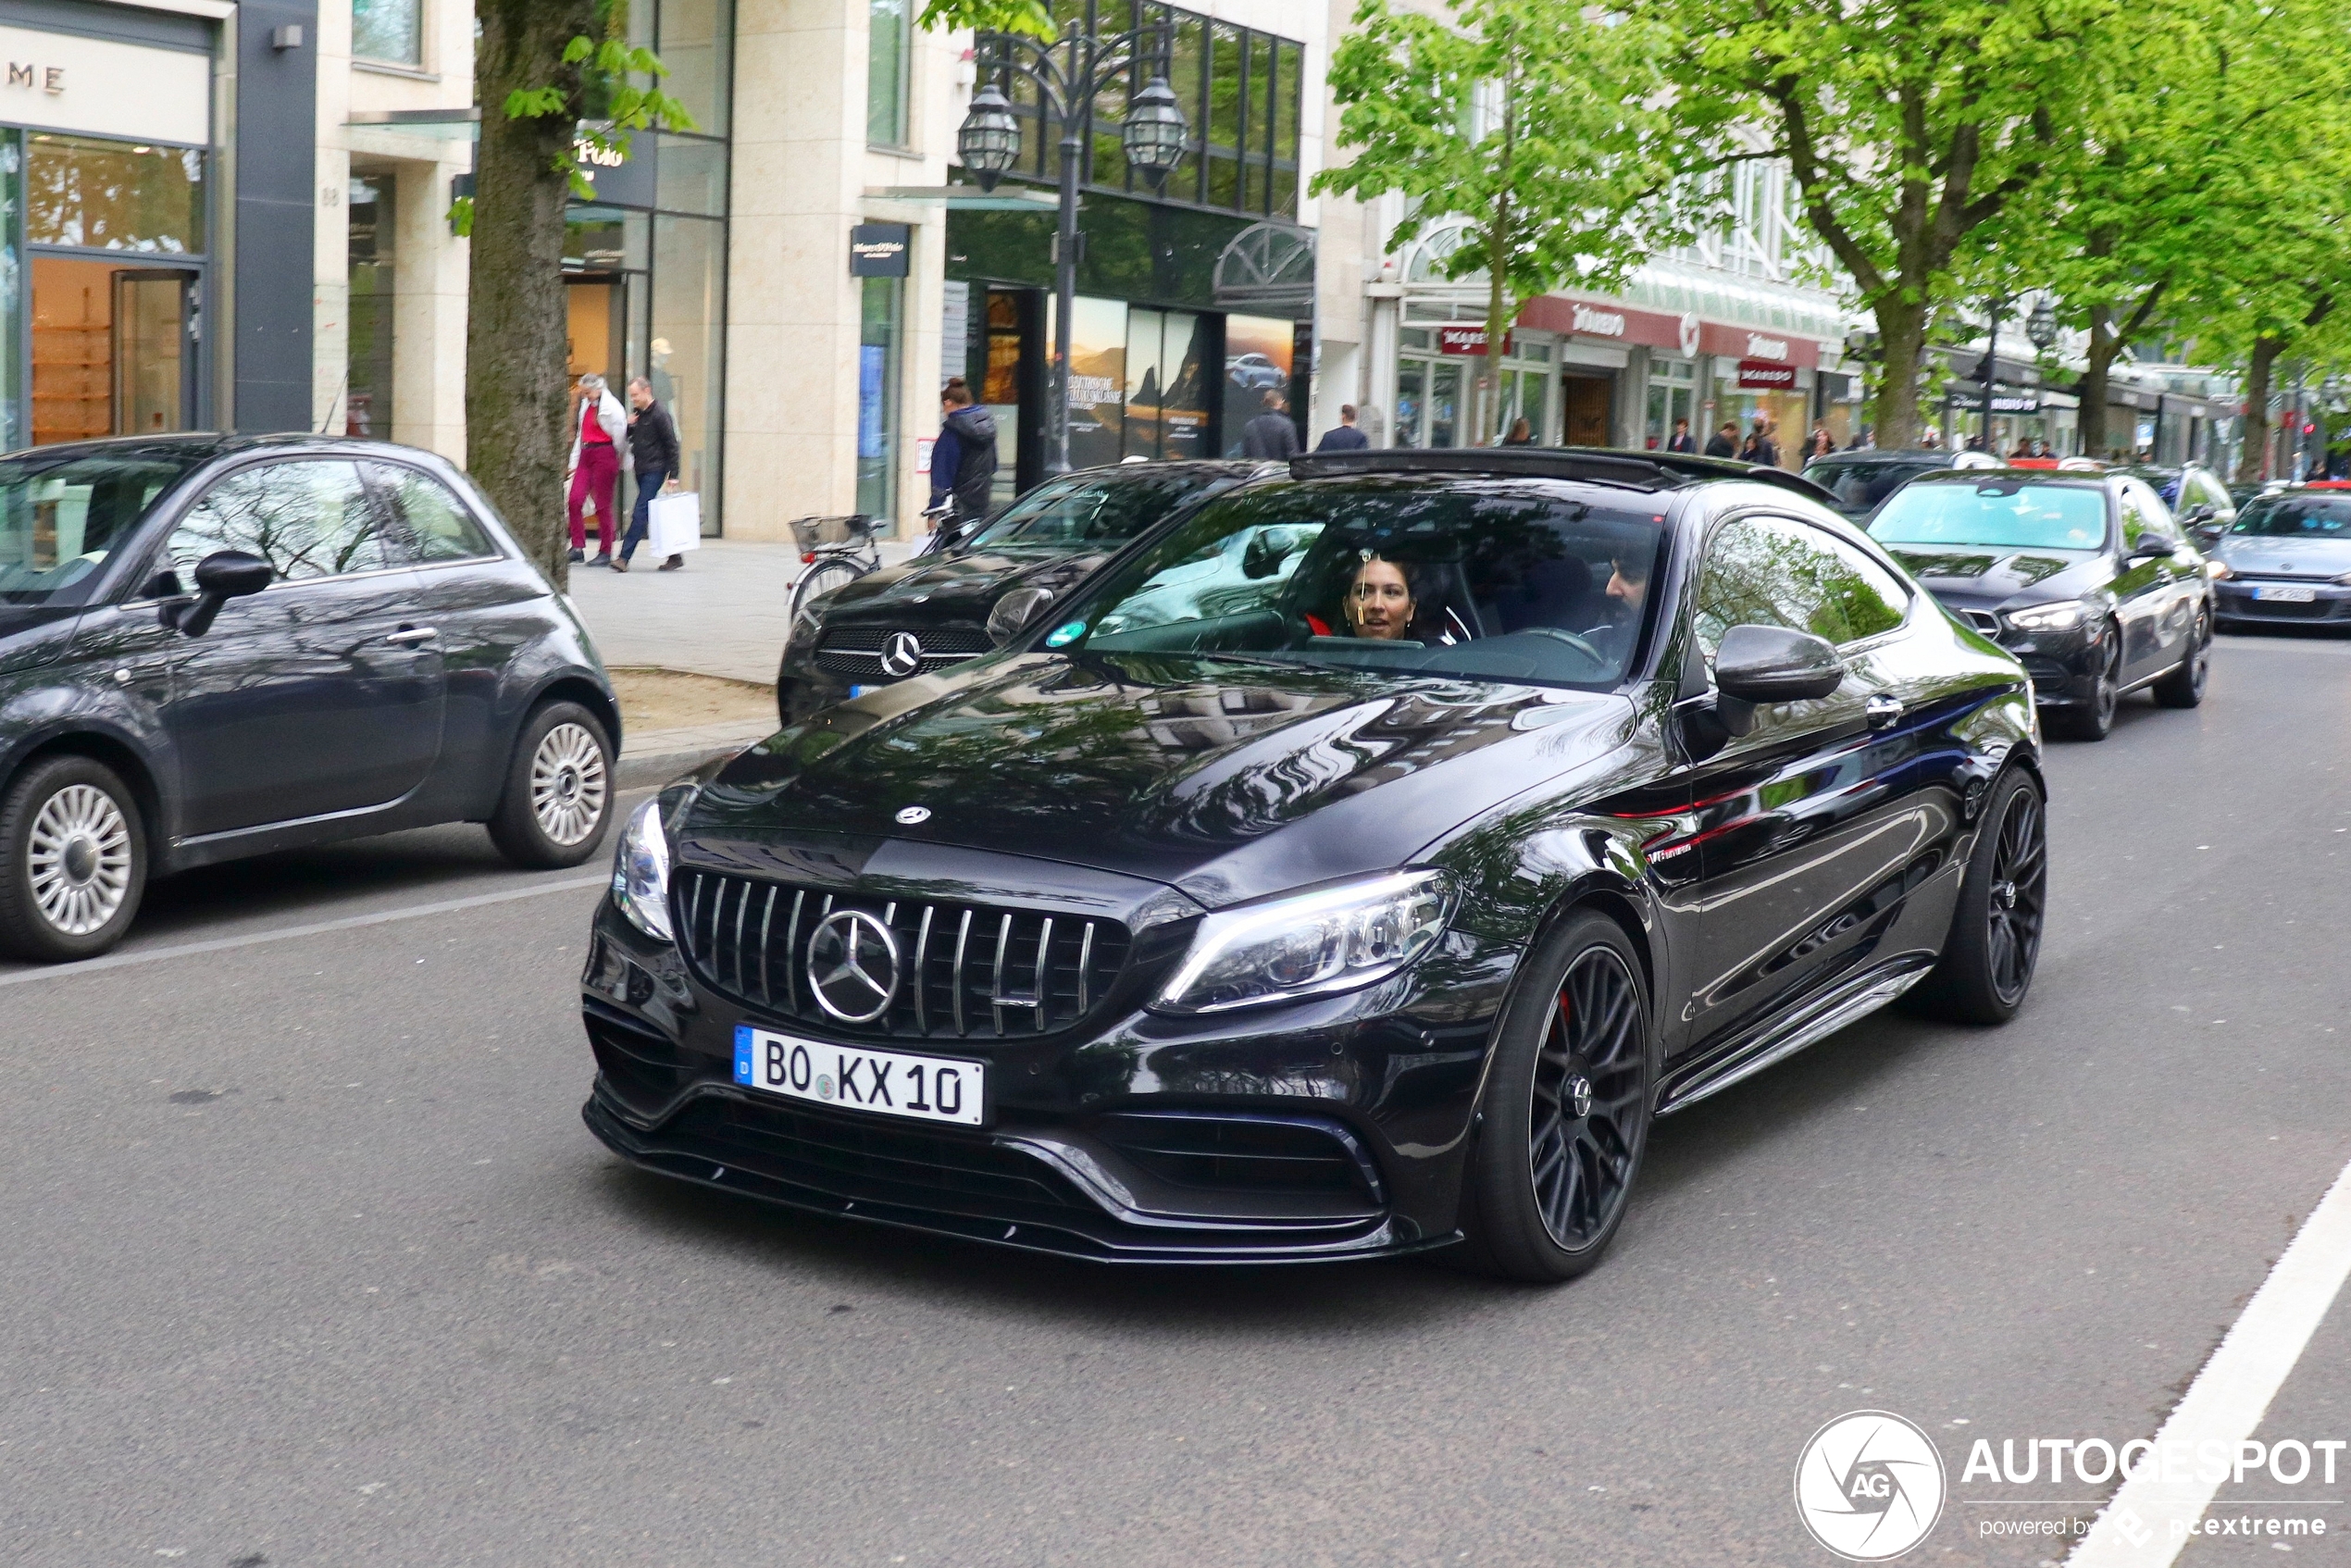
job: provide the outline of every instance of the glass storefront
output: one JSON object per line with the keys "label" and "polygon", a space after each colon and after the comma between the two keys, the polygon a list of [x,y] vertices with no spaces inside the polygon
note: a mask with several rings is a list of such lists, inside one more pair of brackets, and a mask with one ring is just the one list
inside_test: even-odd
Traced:
{"label": "glass storefront", "polygon": [[1701,429],[1697,402],[1697,369],[1695,361],[1654,356],[1650,360],[1644,429],[1644,444],[1650,450],[1663,450],[1671,440],[1677,423],[1686,422],[1698,450],[1702,450],[1709,434]]}
{"label": "glass storefront", "polygon": [[856,487],[856,511],[878,519],[892,520],[896,512],[895,458],[898,442],[898,380],[904,280],[897,278],[865,278],[862,283],[863,305],[859,373]]}
{"label": "glass storefront", "polygon": [[391,440],[394,428],[392,371],[395,319],[394,178],[390,173],[353,177],[348,185],[348,371],[345,393],[345,434]]}
{"label": "glass storefront", "polygon": [[1443,354],[1438,347],[1439,330],[1433,327],[1407,327],[1400,330],[1393,443],[1398,447],[1447,448],[1478,442],[1496,442],[1509,436],[1517,420],[1526,419],[1529,442],[1549,445],[1559,441],[1560,399],[1551,341],[1513,333],[1499,369],[1499,389],[1488,431],[1480,432],[1468,412],[1482,365],[1479,356]]}

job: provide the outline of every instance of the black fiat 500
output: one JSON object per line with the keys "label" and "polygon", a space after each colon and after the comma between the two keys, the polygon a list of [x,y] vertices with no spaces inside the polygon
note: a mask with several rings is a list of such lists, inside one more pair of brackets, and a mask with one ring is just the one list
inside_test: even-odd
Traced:
{"label": "black fiat 500", "polygon": [[867,575],[812,602],[790,631],[776,681],[779,718],[787,726],[847,697],[918,674],[934,673],[989,652],[1120,548],[1186,506],[1231,489],[1269,467],[1261,463],[1202,460],[1120,466],[1073,474],[1039,486],[973,530],[935,552]]}
{"label": "black fiat 500", "polygon": [[[584,976],[584,1017],[599,1072],[583,1114],[597,1137],[643,1168],[801,1208],[1094,1260],[1320,1260],[1457,1246],[1482,1267],[1519,1279],[1562,1279],[1595,1263],[1624,1213],[1652,1118],[1724,1089],[1905,993],[1943,1017],[1997,1024],[2025,1001],[2044,923],[2045,819],[2033,703],[2016,660],[1938,610],[1898,566],[1802,484],[1690,460],[1501,451],[1362,453],[1295,459],[1292,479],[1244,487],[1120,555],[1014,647],[840,703],[649,802],[629,820]],[[1256,574],[1210,598],[1184,590],[1187,570],[1236,539],[1267,539]]]}
{"label": "black fiat 500", "polygon": [[2205,695],[2215,627],[2207,563],[2146,480],[2125,474],[2006,469],[1923,477],[1892,496],[1870,522],[1871,534],[1897,556],[1937,598],[2021,660],[2052,731],[2069,739],[2099,741],[2110,732],[2121,695],[2147,688],[2159,706],[2195,708]]}
{"label": "black fiat 500", "polygon": [[86,958],[115,945],[132,924],[148,877],[242,856],[447,821],[484,821],[506,858],[527,867],[574,865],[597,850],[611,807],[618,704],[584,630],[463,476],[433,454],[382,443],[294,437],[187,435],[50,446],[0,460],[0,952],[38,960]]}

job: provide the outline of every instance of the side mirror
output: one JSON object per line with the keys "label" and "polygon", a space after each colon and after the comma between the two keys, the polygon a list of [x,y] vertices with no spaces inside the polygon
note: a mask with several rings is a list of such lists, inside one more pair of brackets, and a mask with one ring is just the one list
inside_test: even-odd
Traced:
{"label": "side mirror", "polygon": [[1267,530],[1253,537],[1244,550],[1242,570],[1244,577],[1251,580],[1262,580],[1276,574],[1285,559],[1294,546],[1294,537],[1286,530]]}
{"label": "side mirror", "polygon": [[2216,508],[2208,503],[2195,507],[2180,519],[2183,525],[2194,526],[2209,522],[2216,515]]}
{"label": "side mirror", "polygon": [[990,641],[997,647],[1003,647],[1040,616],[1054,602],[1055,594],[1041,587],[1030,586],[1014,589],[999,599],[989,615],[986,628]]}
{"label": "side mirror", "polygon": [[1738,702],[1763,704],[1824,698],[1834,692],[1843,681],[1847,672],[1834,647],[1822,637],[1781,628],[1744,625],[1732,628],[1722,640],[1714,662],[1714,679],[1720,694]]}
{"label": "side mirror", "polygon": [[2132,562],[2155,559],[2170,559],[2176,552],[2178,545],[2152,535],[2145,535],[2129,551],[2127,559]]}
{"label": "side mirror", "polygon": [[224,549],[204,558],[195,568],[197,597],[180,616],[176,628],[190,638],[205,635],[228,600],[257,593],[268,587],[278,574],[268,561],[243,552]]}

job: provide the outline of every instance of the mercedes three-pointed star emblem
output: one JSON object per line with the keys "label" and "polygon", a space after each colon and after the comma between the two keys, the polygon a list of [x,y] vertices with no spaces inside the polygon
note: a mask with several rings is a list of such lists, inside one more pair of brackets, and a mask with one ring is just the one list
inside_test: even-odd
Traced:
{"label": "mercedes three-pointed star emblem", "polygon": [[894,678],[901,678],[913,674],[919,668],[923,651],[920,640],[913,631],[899,630],[889,633],[885,640],[880,657],[880,666],[883,673]]}
{"label": "mercedes three-pointed star emblem", "polygon": [[819,1004],[833,1016],[848,1023],[867,1023],[878,1018],[889,1009],[899,982],[899,956],[893,934],[881,919],[862,910],[837,910],[817,924],[810,942],[806,970],[812,989]]}

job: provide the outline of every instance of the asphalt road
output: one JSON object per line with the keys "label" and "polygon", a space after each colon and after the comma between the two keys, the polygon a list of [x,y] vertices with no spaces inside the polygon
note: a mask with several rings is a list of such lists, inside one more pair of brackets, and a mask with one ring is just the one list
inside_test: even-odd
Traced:
{"label": "asphalt road", "polygon": [[[1808,1435],[1857,1407],[1900,1412],[1937,1438],[1954,1500],[1910,1561],[2034,1564],[2063,1556],[2048,1537],[1989,1533],[1992,1521],[2086,1515],[2109,1488],[1961,1480],[1972,1438],[2149,1435],[2351,1154],[2344,931],[2351,926],[2351,643],[2226,639],[2205,708],[2172,714],[2133,700],[2106,744],[2053,747],[2053,927],[2028,1011],[1997,1032],[1875,1017],[1658,1128],[1645,1187],[1608,1265],[1566,1289],[1508,1288],[1412,1263],[1292,1271],[1112,1272],[797,1217],[628,1171],[578,1122],[590,1072],[573,989],[593,892],[503,873],[475,834],[454,828],[200,876],[161,891],[124,964],[33,978],[0,973],[0,1562],[12,1565],[808,1564],[1825,1564],[1796,1519],[1789,1478]],[[2351,1315],[2340,1302],[2271,1410],[2271,1422],[2351,1438]],[[519,890],[526,896],[172,955],[166,950]],[[2337,1531],[2291,1561],[2350,1562],[2351,1506],[2314,1507]],[[2197,1543],[2183,1562],[2278,1561],[2268,1542]]]}

